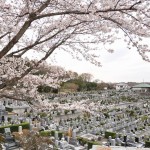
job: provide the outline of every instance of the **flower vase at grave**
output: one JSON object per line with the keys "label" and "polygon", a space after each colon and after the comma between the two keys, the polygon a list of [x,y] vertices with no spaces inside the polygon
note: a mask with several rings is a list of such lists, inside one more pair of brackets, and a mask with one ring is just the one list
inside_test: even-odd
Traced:
{"label": "flower vase at grave", "polygon": [[111,139],[111,146],[115,146],[116,144],[115,139]]}
{"label": "flower vase at grave", "polygon": [[55,140],[58,140],[58,131],[55,131]]}
{"label": "flower vase at grave", "polygon": [[36,126],[39,130],[41,128],[41,124],[42,123],[38,122],[37,121]]}
{"label": "flower vase at grave", "polygon": [[19,126],[18,129],[19,134],[22,134],[22,126]]}
{"label": "flower vase at grave", "polygon": [[70,139],[69,135],[68,137],[67,135],[67,141],[69,144]]}
{"label": "flower vase at grave", "polygon": [[30,131],[32,131],[34,125],[32,124],[30,124]]}
{"label": "flower vase at grave", "polygon": [[55,145],[57,148],[59,144],[58,140],[55,140]]}

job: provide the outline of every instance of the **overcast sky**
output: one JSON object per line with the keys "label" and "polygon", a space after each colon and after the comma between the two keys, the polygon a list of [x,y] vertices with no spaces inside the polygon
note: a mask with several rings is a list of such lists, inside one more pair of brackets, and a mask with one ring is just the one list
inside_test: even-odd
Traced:
{"label": "overcast sky", "polygon": [[[93,80],[95,79],[99,79],[100,81],[109,82],[150,82],[150,63],[143,60],[141,56],[138,53],[135,48],[130,49],[127,49],[127,45],[121,40],[116,42],[110,47],[115,49],[114,53],[109,53],[105,50],[102,50],[101,46],[100,48],[100,56],[99,61],[101,62],[102,66],[103,67],[98,67],[84,60],[80,61],[77,60],[72,58],[69,54],[63,51],[56,51],[56,54],[51,56],[52,59],[55,55],[55,61],[51,61],[50,57],[47,61],[51,64],[54,65],[58,65],[65,68],[67,70],[71,70],[78,73],[78,74],[85,73],[89,73],[93,75],[94,76]],[[31,54],[26,53],[27,57],[31,56],[32,59],[35,56],[30,53]],[[34,58],[38,59],[38,55],[34,55],[37,56]],[[40,55],[39,53],[39,57],[41,57]],[[149,56],[150,58],[150,53]]]}
{"label": "overcast sky", "polygon": [[56,64],[61,66],[68,70],[71,70],[76,72],[80,74],[81,73],[91,73],[94,77],[94,79],[98,79],[107,82],[150,82],[150,63],[144,61],[142,58],[134,48],[130,50],[126,48],[126,45],[119,41],[114,44],[115,51],[112,54],[107,52],[103,50],[99,59],[102,64],[102,67],[97,67],[93,65],[86,61],[78,61],[74,59],[68,54],[65,52],[60,52],[55,56],[57,61],[52,64]]}

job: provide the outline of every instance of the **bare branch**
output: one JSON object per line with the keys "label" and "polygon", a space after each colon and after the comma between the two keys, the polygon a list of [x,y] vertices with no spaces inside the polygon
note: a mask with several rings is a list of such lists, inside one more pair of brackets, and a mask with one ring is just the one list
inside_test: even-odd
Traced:
{"label": "bare branch", "polygon": [[0,37],[1,40],[3,38],[12,32],[7,32],[1,36]]}
{"label": "bare branch", "polygon": [[139,1],[137,2],[131,6],[130,5],[130,9],[133,9],[134,7],[135,6],[142,3],[140,2],[142,1]]}
{"label": "bare branch", "polygon": [[121,0],[118,0],[114,8],[115,8],[116,10],[117,6]]}

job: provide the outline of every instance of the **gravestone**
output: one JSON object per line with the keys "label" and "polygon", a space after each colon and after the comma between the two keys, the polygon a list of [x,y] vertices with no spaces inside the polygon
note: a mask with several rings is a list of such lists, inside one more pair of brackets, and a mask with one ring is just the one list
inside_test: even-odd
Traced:
{"label": "gravestone", "polygon": [[74,129],[72,133],[72,138],[75,139],[76,139],[76,131]]}

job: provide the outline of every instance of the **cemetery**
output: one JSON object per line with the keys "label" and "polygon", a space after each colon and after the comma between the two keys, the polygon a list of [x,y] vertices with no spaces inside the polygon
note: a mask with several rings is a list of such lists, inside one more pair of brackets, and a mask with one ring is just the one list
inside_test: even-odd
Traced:
{"label": "cemetery", "polygon": [[150,84],[149,77],[150,71],[149,67],[150,59],[150,0],[47,0],[0,0],[0,150],[118,150],[150,150]]}
{"label": "cemetery", "polygon": [[[1,109],[0,118],[0,133],[1,145],[7,149],[13,149],[21,148],[21,145],[28,145],[21,140],[24,140],[32,133],[32,135],[37,140],[43,141],[40,145],[45,149],[71,150],[69,149],[78,150],[92,150],[96,149],[95,145],[103,147],[114,149],[120,146],[125,147],[134,148],[138,147],[141,148],[150,149],[150,107],[149,96],[145,96],[141,95],[134,91],[130,90],[126,91],[110,90],[106,90],[104,91],[81,92],[71,93],[61,94],[61,93],[53,95],[48,95],[47,101],[51,104],[51,109],[41,109],[34,111],[32,109],[27,103],[21,102],[17,102],[12,104],[11,100],[7,99],[2,99],[0,107]],[[57,103],[54,102],[57,100]]]}

